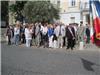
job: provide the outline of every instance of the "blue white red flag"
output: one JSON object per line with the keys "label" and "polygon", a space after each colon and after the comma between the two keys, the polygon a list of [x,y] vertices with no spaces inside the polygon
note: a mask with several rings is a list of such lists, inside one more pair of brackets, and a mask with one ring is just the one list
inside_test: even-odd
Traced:
{"label": "blue white red flag", "polygon": [[[95,44],[100,46],[100,1],[99,0],[97,1],[93,0],[91,1],[90,2],[90,13],[92,13],[93,19],[93,24],[94,32],[94,36],[91,38],[95,40],[94,41]],[[93,38],[94,37],[96,38]]]}

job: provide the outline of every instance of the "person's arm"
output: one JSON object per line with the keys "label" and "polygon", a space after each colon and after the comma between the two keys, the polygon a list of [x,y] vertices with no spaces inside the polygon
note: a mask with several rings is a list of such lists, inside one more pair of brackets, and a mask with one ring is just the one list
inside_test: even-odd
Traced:
{"label": "person's arm", "polygon": [[8,36],[8,27],[6,30],[6,36]]}

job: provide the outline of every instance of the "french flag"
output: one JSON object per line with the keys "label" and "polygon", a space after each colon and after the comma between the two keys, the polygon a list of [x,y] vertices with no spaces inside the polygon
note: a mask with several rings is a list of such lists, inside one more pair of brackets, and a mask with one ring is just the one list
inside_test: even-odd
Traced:
{"label": "french flag", "polygon": [[90,3],[90,5],[91,9],[90,9],[92,14],[93,20],[93,29],[94,33],[92,37],[92,41],[97,45],[100,46],[100,1],[98,1],[92,0]]}

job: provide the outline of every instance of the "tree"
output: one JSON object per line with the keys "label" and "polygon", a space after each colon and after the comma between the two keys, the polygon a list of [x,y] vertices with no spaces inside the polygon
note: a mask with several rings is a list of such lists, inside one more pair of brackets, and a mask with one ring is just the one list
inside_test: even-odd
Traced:
{"label": "tree", "polygon": [[1,20],[3,21],[7,21],[8,19],[8,1],[1,1],[1,11],[2,9],[1,14]]}
{"label": "tree", "polygon": [[30,22],[37,22],[35,21],[44,22],[49,22],[49,23],[53,21],[55,19],[59,19],[59,9],[57,9],[48,1],[30,1],[25,4],[23,12],[25,16],[29,21]]}
{"label": "tree", "polygon": [[22,12],[24,7],[25,3],[27,3],[27,1],[16,1],[15,4],[10,5],[9,8],[12,13],[15,14],[15,19],[20,21],[23,22],[23,17],[24,17]]}

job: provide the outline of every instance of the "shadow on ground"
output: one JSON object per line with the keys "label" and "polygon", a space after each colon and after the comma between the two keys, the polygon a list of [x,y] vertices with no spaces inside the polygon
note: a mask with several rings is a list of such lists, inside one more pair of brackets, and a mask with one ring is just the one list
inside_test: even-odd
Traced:
{"label": "shadow on ground", "polygon": [[96,65],[98,64],[92,62],[85,59],[81,58],[82,63],[84,68],[88,71],[90,71],[94,72],[95,71],[92,66],[94,65],[99,66],[100,66],[100,65]]}

